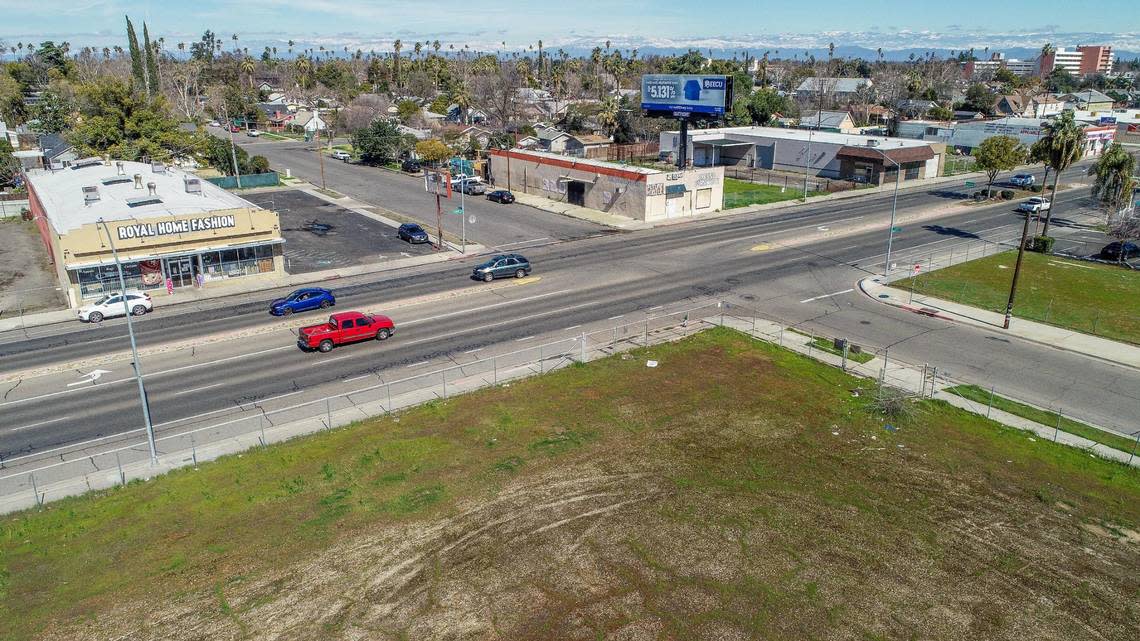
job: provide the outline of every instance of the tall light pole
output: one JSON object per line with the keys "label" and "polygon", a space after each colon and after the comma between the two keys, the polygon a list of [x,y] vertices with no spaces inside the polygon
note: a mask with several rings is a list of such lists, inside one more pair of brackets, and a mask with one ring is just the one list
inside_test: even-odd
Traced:
{"label": "tall light pole", "polygon": [[896,178],[894,191],[892,201],[892,206],[884,270],[884,278],[888,278],[891,261],[891,256],[896,219],[898,190],[901,179],[901,165],[892,159],[883,152],[877,148],[878,140],[868,140],[867,147],[877,153],[884,159],[891,162],[896,168]]}
{"label": "tall light pole", "polygon": [[107,236],[117,270],[124,310],[126,316],[134,369],[143,413],[152,465],[158,464],[154,432],[149,409],[149,405],[144,386],[133,327],[131,310],[127,299],[125,281],[121,264],[109,228],[103,218],[99,218],[97,222],[102,226]]}

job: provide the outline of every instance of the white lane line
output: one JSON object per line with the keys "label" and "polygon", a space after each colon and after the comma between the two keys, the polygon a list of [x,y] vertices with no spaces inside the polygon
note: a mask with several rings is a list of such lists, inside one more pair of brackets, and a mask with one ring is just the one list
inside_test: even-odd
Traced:
{"label": "white lane line", "polygon": [[424,361],[415,363],[406,366],[407,368],[411,368],[420,367],[431,363],[431,361]]}
{"label": "white lane line", "polygon": [[581,327],[580,323],[579,325],[574,325],[563,329],[568,330],[573,329]]}
{"label": "white lane line", "polygon": [[533,339],[535,338],[534,334],[529,336],[517,339],[516,340],[515,342],[521,342]]}
{"label": "white lane line", "polygon": [[500,249],[514,246],[543,241],[550,240],[550,237],[543,237],[529,240],[521,241],[499,245],[496,246],[496,249]]}
{"label": "white lane line", "polygon": [[608,320],[616,320],[624,317],[624,315],[617,315],[609,318]]}
{"label": "white lane line", "polygon": [[503,302],[491,304],[475,308],[468,309],[412,320],[402,321],[400,325],[405,326],[437,320],[459,315],[469,314],[483,311],[507,305],[511,305],[570,292],[572,290],[560,290],[554,292],[539,294],[524,298],[508,300]]}
{"label": "white lane line", "polygon": [[849,288],[841,291],[806,299],[799,302],[806,303],[843,294],[853,292],[854,290],[853,288]]}
{"label": "white lane line", "polygon": [[65,416],[59,418],[51,419],[28,425],[9,429],[8,431],[13,432],[29,429],[48,424],[62,421],[72,418],[69,416]]}
{"label": "white lane line", "polygon": [[660,305],[658,306],[652,307],[646,310],[648,312],[654,311],[658,310],[663,309],[664,306]]}
{"label": "white lane line", "polygon": [[479,352],[483,350],[484,348],[480,347],[482,348],[478,348],[470,350],[464,352],[464,354],[471,354]]}
{"label": "white lane line", "polygon": [[181,395],[188,394],[225,385],[227,383],[218,383],[210,385],[196,388],[188,390],[181,391],[174,394],[176,396]]}
{"label": "white lane line", "polygon": [[373,375],[371,374],[368,374],[345,379],[341,381],[346,383],[364,379],[369,378]]}

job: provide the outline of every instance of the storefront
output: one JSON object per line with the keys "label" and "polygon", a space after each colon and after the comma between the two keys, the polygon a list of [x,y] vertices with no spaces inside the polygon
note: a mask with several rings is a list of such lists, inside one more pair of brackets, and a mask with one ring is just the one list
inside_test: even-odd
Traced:
{"label": "storefront", "polygon": [[74,168],[29,173],[30,209],[73,306],[121,288],[114,253],[118,254],[127,287],[162,294],[186,289],[210,287],[235,279],[268,278],[283,275],[282,240],[277,213],[261,208],[192,175],[161,166],[129,162],[114,163],[94,159]]}

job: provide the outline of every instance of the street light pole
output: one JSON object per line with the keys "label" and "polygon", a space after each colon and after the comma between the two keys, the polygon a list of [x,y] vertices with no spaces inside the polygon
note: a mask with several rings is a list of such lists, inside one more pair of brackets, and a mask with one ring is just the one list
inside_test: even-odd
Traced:
{"label": "street light pole", "polygon": [[103,218],[99,218],[98,222],[103,228],[106,233],[118,274],[126,319],[130,341],[133,365],[141,403],[152,465],[157,465],[158,461],[157,457],[155,437],[149,407],[148,399],[144,388],[143,377],[139,360],[135,336],[133,330],[132,313],[127,299],[125,281],[121,264],[109,228]]}
{"label": "street light pole", "polygon": [[883,152],[875,147],[878,141],[874,140],[868,140],[868,148],[878,153],[883,159],[892,163],[896,168],[896,178],[894,191],[892,199],[892,206],[884,270],[884,279],[889,276],[891,261],[891,257],[893,242],[893,235],[895,228],[897,208],[897,200],[899,185],[901,181],[901,165],[892,159]]}

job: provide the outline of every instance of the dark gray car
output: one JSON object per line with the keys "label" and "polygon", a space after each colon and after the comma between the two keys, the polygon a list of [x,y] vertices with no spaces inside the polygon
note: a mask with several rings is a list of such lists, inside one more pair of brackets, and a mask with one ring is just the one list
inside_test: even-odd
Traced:
{"label": "dark gray car", "polygon": [[510,277],[523,278],[531,272],[531,265],[526,258],[518,254],[505,254],[491,257],[488,261],[475,267],[472,274],[472,278],[489,282],[496,278]]}

